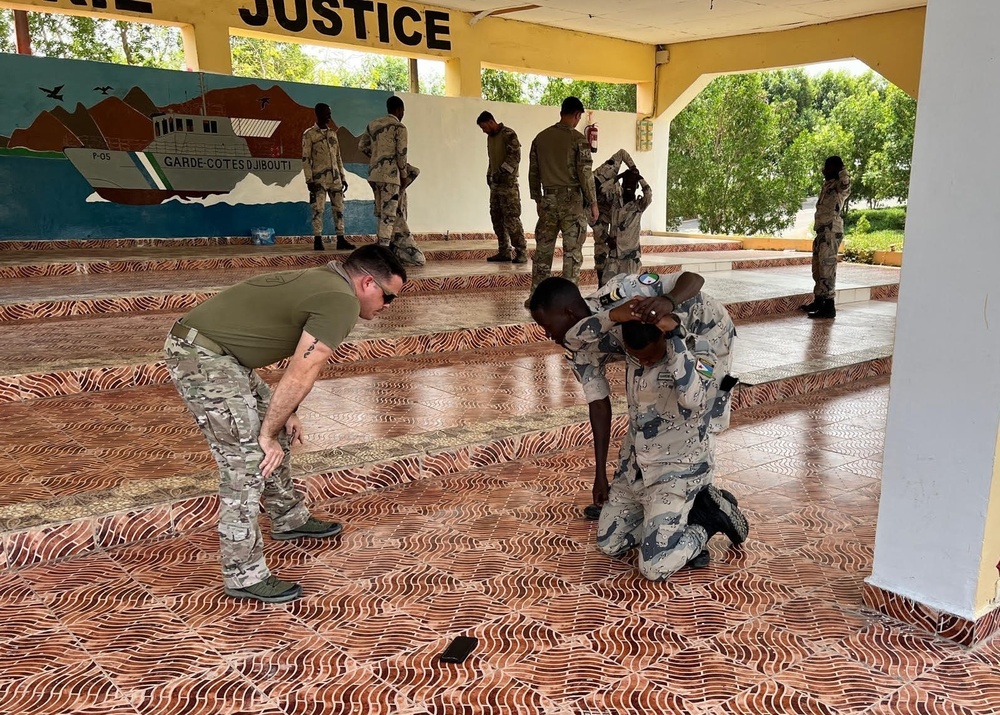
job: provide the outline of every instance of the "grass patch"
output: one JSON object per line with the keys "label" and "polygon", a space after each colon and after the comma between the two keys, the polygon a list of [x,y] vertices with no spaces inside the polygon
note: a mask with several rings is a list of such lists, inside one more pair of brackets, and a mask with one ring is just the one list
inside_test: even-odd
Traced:
{"label": "grass patch", "polygon": [[843,257],[845,261],[859,263],[873,263],[875,251],[902,250],[904,241],[904,232],[900,230],[881,230],[868,233],[852,233],[845,236]]}

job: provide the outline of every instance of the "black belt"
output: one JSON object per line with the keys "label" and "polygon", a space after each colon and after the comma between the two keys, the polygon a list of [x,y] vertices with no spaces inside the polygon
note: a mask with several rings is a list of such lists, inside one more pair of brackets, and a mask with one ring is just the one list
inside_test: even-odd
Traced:
{"label": "black belt", "polygon": [[582,190],[580,187],[568,186],[553,186],[549,187],[543,187],[543,195],[550,195],[561,192],[574,192],[582,195]]}
{"label": "black belt", "polygon": [[221,355],[227,354],[227,351],[220,345],[206,336],[203,335],[196,329],[189,327],[178,321],[172,327],[170,333],[171,335],[191,344]]}

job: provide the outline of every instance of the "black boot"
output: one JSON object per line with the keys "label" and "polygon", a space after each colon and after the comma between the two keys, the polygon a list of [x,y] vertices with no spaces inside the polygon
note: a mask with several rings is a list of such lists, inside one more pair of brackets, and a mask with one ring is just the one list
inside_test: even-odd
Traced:
{"label": "black boot", "polygon": [[815,297],[812,302],[799,306],[799,310],[806,312],[810,312],[815,311],[819,309],[821,304],[821,300]]}
{"label": "black boot", "polygon": [[338,235],[337,237],[336,250],[354,250],[356,246],[347,241],[343,235]]}
{"label": "black boot", "polygon": [[721,532],[725,534],[735,546],[746,540],[749,528],[746,518],[736,505],[719,490],[711,485],[699,491],[689,516],[688,525],[699,525],[704,528],[709,539]]}
{"label": "black boot", "polygon": [[832,319],[836,317],[835,299],[824,299],[816,310],[809,312],[809,319]]}
{"label": "black boot", "polygon": [[324,251],[325,249],[323,242],[322,236],[314,236],[314,246],[313,251]]}

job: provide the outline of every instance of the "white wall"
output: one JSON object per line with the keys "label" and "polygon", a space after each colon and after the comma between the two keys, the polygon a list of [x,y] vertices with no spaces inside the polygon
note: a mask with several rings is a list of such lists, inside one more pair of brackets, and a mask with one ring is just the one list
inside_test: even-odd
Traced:
{"label": "white wall", "polygon": [[[421,175],[409,192],[409,225],[413,232],[493,232],[489,216],[489,191],[485,182],[487,163],[486,137],[474,121],[483,110],[491,111],[497,120],[515,129],[523,146],[520,179],[522,194],[522,218],[526,232],[533,232],[537,216],[529,194],[527,180],[530,143],[536,134],[559,120],[559,108],[490,102],[472,98],[455,98],[402,94],[406,107],[404,122],[408,129],[410,162],[421,170]],[[603,161],[620,148],[628,150],[654,191],[654,202],[644,215],[643,227],[662,231],[665,225],[666,189],[667,121],[657,123],[653,151],[640,153],[635,150],[636,114],[594,111],[594,118],[600,129],[599,148],[594,162]],[[578,129],[583,130],[587,115]]]}
{"label": "white wall", "polygon": [[975,591],[986,542],[995,537],[987,537],[986,515],[993,479],[1000,407],[1000,251],[996,214],[1000,199],[1000,185],[995,174],[1000,163],[1000,136],[992,129],[1000,110],[1000,3],[977,0],[929,0],[928,5],[906,236],[906,261],[902,273],[874,569],[870,583],[960,616],[976,618]]}

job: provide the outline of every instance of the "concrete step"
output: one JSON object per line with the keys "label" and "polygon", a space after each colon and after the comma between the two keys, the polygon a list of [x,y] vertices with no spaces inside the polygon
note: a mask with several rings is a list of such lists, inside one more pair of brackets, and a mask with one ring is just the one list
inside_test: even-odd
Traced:
{"label": "concrete step", "polygon": [[[0,326],[0,341],[5,345],[5,360],[0,372],[0,402],[163,384],[169,379],[159,353],[170,326],[183,312],[176,311],[147,314],[130,313],[14,322]],[[360,321],[349,340],[339,347],[333,360],[337,363],[528,344],[543,341],[544,336],[523,307],[524,290],[508,288],[457,293],[407,294],[374,322]],[[805,267],[706,273],[706,291],[725,302],[737,320],[784,313],[808,301],[811,279]],[[874,270],[861,266],[843,266],[838,299],[841,305],[893,296],[896,284],[888,282],[898,275],[895,270]]]}

